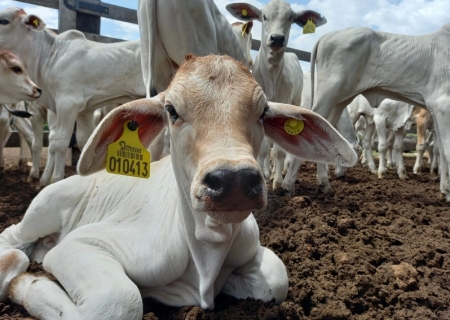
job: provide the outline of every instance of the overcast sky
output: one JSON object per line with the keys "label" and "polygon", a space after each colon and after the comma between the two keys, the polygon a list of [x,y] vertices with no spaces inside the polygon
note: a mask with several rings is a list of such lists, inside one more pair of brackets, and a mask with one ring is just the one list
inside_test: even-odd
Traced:
{"label": "overcast sky", "polygon": [[[294,24],[291,31],[288,46],[310,52],[316,40],[321,36],[332,31],[343,29],[349,27],[365,26],[377,30],[395,33],[418,35],[429,33],[436,31],[444,24],[450,22],[450,0],[327,0],[288,0],[294,11],[309,9],[317,11],[327,18],[328,24],[316,29],[316,34],[302,35],[302,29]],[[128,40],[139,39],[139,31],[137,25],[120,22],[102,18],[101,34]],[[13,6],[24,8],[27,13],[34,13],[41,17],[50,28],[57,28],[59,11],[11,0],[0,0],[0,9]],[[242,2],[246,0],[214,0],[217,6],[230,22],[238,21],[225,10],[226,5],[233,2]],[[104,2],[135,9],[137,8],[138,0],[104,0]],[[261,26],[260,22],[255,22],[253,30],[253,38],[261,39]],[[258,1],[250,0],[247,2],[261,9],[269,0]],[[303,62],[301,64],[304,70],[309,70],[309,63]]]}

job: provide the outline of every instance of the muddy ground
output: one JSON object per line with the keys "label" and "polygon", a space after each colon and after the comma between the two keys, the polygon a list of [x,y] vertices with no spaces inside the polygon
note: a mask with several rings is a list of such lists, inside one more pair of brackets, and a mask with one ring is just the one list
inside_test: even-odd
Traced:
{"label": "muddy ground", "polygon": [[[334,195],[324,195],[318,191],[315,181],[315,168],[313,164],[302,165],[294,199],[269,193],[269,206],[267,210],[255,214],[260,227],[262,244],[272,249],[285,263],[289,272],[290,286],[287,300],[279,306],[249,299],[241,301],[222,295],[216,299],[215,311],[205,311],[198,307],[169,308],[151,300],[145,301],[145,319],[362,319],[450,319],[450,204],[442,202],[439,193],[439,180],[437,176],[426,173],[420,176],[412,176],[413,159],[406,159],[407,170],[411,179],[401,182],[393,171],[389,172],[385,180],[380,180],[360,166],[351,169],[346,178],[339,180],[332,178],[331,184],[335,191]],[[30,202],[38,192],[33,185],[26,182],[27,175],[10,166],[0,181],[0,231],[12,223],[19,222]],[[23,308],[7,303],[0,305],[0,319],[32,319]],[[32,264],[29,271],[40,272],[40,265]],[[73,168],[68,168],[67,172],[74,174]]]}

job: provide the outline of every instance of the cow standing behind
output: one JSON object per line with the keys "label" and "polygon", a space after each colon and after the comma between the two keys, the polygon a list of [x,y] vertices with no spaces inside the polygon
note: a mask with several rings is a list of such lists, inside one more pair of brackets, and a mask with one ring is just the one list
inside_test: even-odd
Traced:
{"label": "cow standing behind", "polygon": [[[313,110],[325,117],[335,126],[343,109],[360,93],[364,95],[372,106],[378,105],[384,98],[388,98],[427,108],[432,115],[435,125],[436,138],[440,151],[440,171],[441,179],[440,190],[450,202],[449,166],[450,162],[450,107],[450,81],[448,76],[450,68],[450,57],[448,53],[450,42],[450,23],[445,25],[437,32],[420,36],[407,36],[375,31],[368,28],[351,28],[327,34],[318,40],[313,50],[311,60],[312,83],[313,87],[315,66],[317,62],[317,87],[316,96],[313,100]],[[325,191],[332,191],[327,176],[322,176],[319,183]]]}
{"label": "cow standing behind", "polygon": [[[19,102],[22,100],[35,100],[39,98],[42,91],[28,76],[27,70],[21,60],[16,56],[10,52],[2,49],[0,49],[0,104],[10,104]],[[9,116],[2,105],[0,112],[0,174],[3,174],[5,165],[3,153],[4,145],[11,134],[11,130],[9,126]]]}
{"label": "cow standing behind", "polygon": [[28,15],[22,9],[14,8],[0,9],[0,18],[4,23],[0,23],[0,46],[8,49],[19,56],[27,67],[30,75],[43,90],[42,97],[38,100],[38,104],[56,113],[53,139],[49,140],[48,158],[44,173],[40,181],[41,186],[63,179],[64,173],[66,153],[74,127],[77,120],[77,141],[81,150],[94,128],[92,113],[95,109],[108,104],[123,103],[145,96],[145,90],[140,62],[140,41],[127,41],[110,44],[105,44],[87,40],[81,32],[72,30],[56,35],[45,28],[45,23],[37,16],[32,14]]}
{"label": "cow standing behind", "polygon": [[[267,202],[267,188],[256,160],[264,133],[295,156],[317,162],[333,163],[338,156],[346,162],[355,157],[352,147],[325,119],[310,111],[296,106],[268,102],[262,90],[245,66],[226,56],[190,57],[179,69],[168,89],[155,97],[132,102],[115,109],[98,125],[83,151],[78,166],[78,174],[47,187],[34,199],[21,222],[6,229],[0,235],[0,297],[3,301],[8,294],[13,302],[23,305],[32,316],[45,319],[142,319],[142,297],[152,297],[170,306],[199,305],[203,308],[214,308],[214,298],[221,292],[240,298],[253,298],[280,303],[287,297],[288,281],[285,266],[272,251],[260,245],[258,227],[251,211],[265,207]],[[106,147],[119,138],[129,121],[135,121],[140,139],[146,147],[167,127],[170,133],[172,150],[171,156],[153,163],[149,180],[109,174],[105,171]],[[24,273],[29,264],[29,258],[18,247],[34,249],[33,259],[43,258],[44,269],[52,273],[64,288],[46,278]],[[283,125],[288,119],[305,122],[305,129],[298,135],[287,135]]]}
{"label": "cow standing behind", "polygon": [[[303,73],[296,55],[292,53],[285,53],[292,24],[296,23],[302,28],[311,17],[317,26],[325,24],[327,20],[317,12],[309,10],[294,12],[287,2],[280,0],[272,0],[261,10],[247,3],[234,3],[227,5],[226,9],[236,18],[244,21],[259,20],[262,24],[261,46],[252,69],[253,76],[263,89],[269,101],[291,104],[300,106],[303,83]],[[274,144],[273,149],[274,164],[275,170],[273,185],[274,189],[282,188],[293,194],[296,179],[283,181],[282,173],[286,154],[280,146]],[[259,161],[260,166],[264,168],[264,163],[270,152],[270,145],[269,141],[264,141]],[[291,170],[296,175],[300,165],[301,159],[293,159],[287,175],[292,176]],[[268,171],[265,167],[265,175],[268,179]]]}

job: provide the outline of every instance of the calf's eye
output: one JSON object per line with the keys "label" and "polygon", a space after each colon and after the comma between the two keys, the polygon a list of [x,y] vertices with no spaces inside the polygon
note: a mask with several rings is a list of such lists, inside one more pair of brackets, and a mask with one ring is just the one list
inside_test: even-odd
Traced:
{"label": "calf's eye", "polygon": [[175,106],[170,105],[166,105],[165,107],[171,118],[172,122],[172,123],[176,123],[175,122],[179,117],[179,116],[174,107]]}
{"label": "calf's eye", "polygon": [[11,68],[13,72],[18,73],[20,73],[24,72],[21,70],[23,69],[17,66],[15,66]]}
{"label": "calf's eye", "polygon": [[5,25],[9,24],[9,21],[6,19],[0,19],[0,25]]}

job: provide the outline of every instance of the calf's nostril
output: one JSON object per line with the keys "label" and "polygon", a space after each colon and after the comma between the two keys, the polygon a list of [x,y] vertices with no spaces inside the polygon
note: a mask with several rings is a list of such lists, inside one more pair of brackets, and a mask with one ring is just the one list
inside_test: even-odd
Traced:
{"label": "calf's nostril", "polygon": [[42,93],[42,90],[40,88],[36,88],[36,90],[38,93]]}
{"label": "calf's nostril", "polygon": [[241,183],[241,187],[248,197],[253,198],[254,198],[261,194],[262,190],[263,190],[262,185],[263,180],[262,179],[261,175],[255,170],[249,169],[245,169],[247,170],[243,170],[242,174]]}

